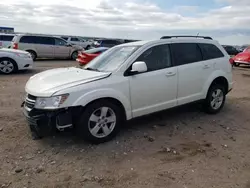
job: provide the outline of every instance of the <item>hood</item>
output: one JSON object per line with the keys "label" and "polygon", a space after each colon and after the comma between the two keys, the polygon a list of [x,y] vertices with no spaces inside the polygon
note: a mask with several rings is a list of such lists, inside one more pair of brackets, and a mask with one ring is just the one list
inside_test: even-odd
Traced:
{"label": "hood", "polygon": [[233,58],[236,62],[237,60],[240,61],[249,61],[250,59],[250,53],[248,52],[243,52],[238,54]]}
{"label": "hood", "polygon": [[104,78],[108,77],[111,73],[90,71],[78,68],[72,67],[68,68],[63,68],[53,69],[39,73],[31,77],[27,83],[25,88],[26,92],[32,95],[37,96],[44,97],[48,97],[61,90],[78,85],[90,82],[95,80]]}
{"label": "hood", "polygon": [[30,53],[22,50],[10,49],[6,48],[2,48],[1,47],[0,52],[14,53],[24,54],[28,54]]}

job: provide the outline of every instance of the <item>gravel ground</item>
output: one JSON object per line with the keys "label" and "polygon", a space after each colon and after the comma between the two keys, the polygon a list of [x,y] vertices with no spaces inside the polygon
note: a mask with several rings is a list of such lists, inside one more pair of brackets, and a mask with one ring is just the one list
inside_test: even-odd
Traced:
{"label": "gravel ground", "polygon": [[234,89],[228,96],[225,107],[221,113],[216,115],[208,115],[200,111],[198,105],[190,105],[144,117],[128,122],[116,139],[107,143],[99,145],[89,145],[69,132],[60,134],[37,141],[32,141],[26,121],[21,112],[20,106],[24,92],[24,86],[29,77],[38,72],[48,69],[76,65],[71,61],[36,61],[35,70],[6,76],[0,75],[0,166],[0,187],[27,188],[53,187],[60,188],[68,187],[101,188],[121,188],[125,187],[136,188],[166,187],[171,188],[209,188],[213,187],[220,188],[250,188],[250,83],[250,68],[234,68],[233,72],[235,84]]}

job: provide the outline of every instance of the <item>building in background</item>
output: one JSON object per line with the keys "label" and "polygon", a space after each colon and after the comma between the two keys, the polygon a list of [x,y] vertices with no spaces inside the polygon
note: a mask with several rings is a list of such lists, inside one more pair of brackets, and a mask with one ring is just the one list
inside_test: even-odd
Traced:
{"label": "building in background", "polygon": [[6,33],[10,34],[14,33],[14,28],[8,27],[1,27],[0,25],[0,33]]}

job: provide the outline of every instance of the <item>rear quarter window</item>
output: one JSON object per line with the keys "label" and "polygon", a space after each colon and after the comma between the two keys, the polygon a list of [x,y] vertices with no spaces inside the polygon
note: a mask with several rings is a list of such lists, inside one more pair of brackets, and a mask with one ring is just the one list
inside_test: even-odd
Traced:
{"label": "rear quarter window", "polygon": [[203,43],[199,44],[200,47],[203,55],[203,59],[206,60],[218,58],[224,57],[224,55],[221,51],[216,45],[212,44],[210,44]]}

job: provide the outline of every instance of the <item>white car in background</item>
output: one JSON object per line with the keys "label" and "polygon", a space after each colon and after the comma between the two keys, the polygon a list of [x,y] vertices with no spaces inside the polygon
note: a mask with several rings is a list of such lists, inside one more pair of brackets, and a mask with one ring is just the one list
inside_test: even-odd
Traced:
{"label": "white car in background", "polygon": [[0,49],[2,47],[3,48],[7,48],[11,46],[11,42],[15,35],[16,34],[0,34]]}
{"label": "white car in background", "polygon": [[10,74],[20,70],[23,70],[32,69],[33,65],[33,61],[31,56],[29,52],[18,50],[2,48],[0,50],[0,73],[5,74]]}
{"label": "white car in background", "polygon": [[84,48],[86,50],[90,49],[93,42],[82,39],[84,38],[76,37],[69,37],[63,36],[60,38],[62,38],[68,42],[68,43],[80,46]]}

